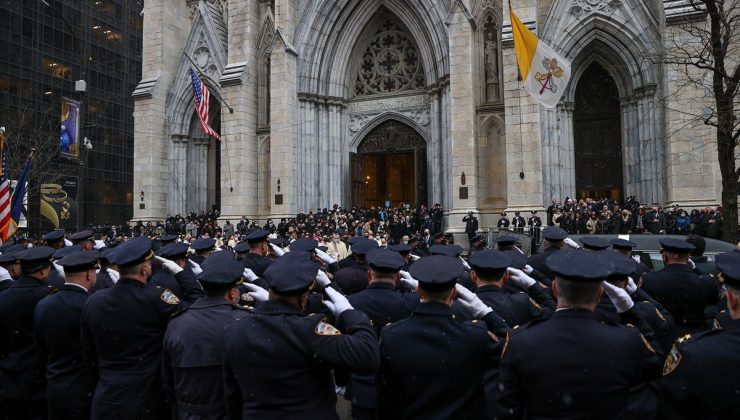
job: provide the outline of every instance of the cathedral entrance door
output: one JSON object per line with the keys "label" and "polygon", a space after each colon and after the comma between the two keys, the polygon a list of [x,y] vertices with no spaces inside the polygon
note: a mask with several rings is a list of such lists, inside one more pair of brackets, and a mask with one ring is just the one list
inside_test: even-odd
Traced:
{"label": "cathedral entrance door", "polygon": [[590,197],[594,199],[607,198],[621,201],[623,188],[622,151],[619,93],[615,81],[603,67],[594,62],[582,75],[576,88],[574,114],[574,137],[576,193],[578,198]]}
{"label": "cathedral entrance door", "polygon": [[426,144],[422,137],[412,128],[405,124],[394,120],[389,120],[374,128],[362,141],[358,147],[358,153],[351,155],[352,191],[352,204],[356,206],[369,207],[385,206],[387,201],[392,207],[404,203],[414,204],[427,201],[426,152]]}

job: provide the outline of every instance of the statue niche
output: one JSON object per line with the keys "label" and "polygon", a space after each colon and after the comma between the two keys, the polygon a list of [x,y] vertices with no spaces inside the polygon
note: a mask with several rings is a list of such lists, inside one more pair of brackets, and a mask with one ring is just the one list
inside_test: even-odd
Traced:
{"label": "statue niche", "polygon": [[485,102],[490,103],[496,103],[500,102],[499,76],[499,53],[498,30],[498,24],[494,16],[489,14],[485,19],[482,29],[482,35],[484,51],[483,69],[485,85]]}

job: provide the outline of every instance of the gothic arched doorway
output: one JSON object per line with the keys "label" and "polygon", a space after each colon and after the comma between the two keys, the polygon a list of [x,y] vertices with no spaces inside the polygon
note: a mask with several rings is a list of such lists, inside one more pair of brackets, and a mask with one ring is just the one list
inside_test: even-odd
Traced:
{"label": "gothic arched doorway", "polygon": [[615,81],[603,67],[597,63],[592,63],[580,78],[575,92],[574,123],[575,179],[577,197],[604,198],[621,199],[623,191],[622,149],[619,92]]}
{"label": "gothic arched doorway", "polygon": [[426,143],[419,133],[411,127],[397,120],[388,120],[373,128],[363,139],[359,145],[356,154],[351,155],[352,193],[352,204],[356,206],[370,207],[385,206],[388,201],[392,207],[402,203],[426,203],[427,197]]}

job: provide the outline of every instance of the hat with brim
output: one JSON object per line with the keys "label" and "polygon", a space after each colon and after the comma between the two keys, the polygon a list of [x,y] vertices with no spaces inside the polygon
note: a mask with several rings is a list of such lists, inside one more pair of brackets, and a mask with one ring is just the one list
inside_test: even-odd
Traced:
{"label": "hat with brim", "polygon": [[284,254],[271,263],[264,273],[264,276],[273,292],[280,294],[285,294],[290,295],[303,292],[311,286],[315,281],[320,266],[312,260],[310,254],[305,251],[293,251]]}
{"label": "hat with brim", "polygon": [[612,262],[596,253],[582,250],[565,250],[552,253],[545,261],[546,266],[558,277],[569,281],[585,283],[603,281],[613,274],[615,269]]}
{"label": "hat with brim", "polygon": [[57,262],[57,264],[63,267],[65,274],[69,274],[83,272],[96,269],[100,254],[98,251],[93,250],[91,251],[77,251],[66,256]]}
{"label": "hat with brim", "polygon": [[450,257],[445,255],[432,255],[418,260],[410,267],[409,272],[412,277],[419,281],[419,287],[432,292],[449,290],[455,285],[464,272],[462,262],[457,258]]}
{"label": "hat with brim", "polygon": [[[213,285],[220,285],[225,287],[232,286],[237,286],[243,282],[243,276],[244,267],[242,263],[233,259],[231,260],[227,260],[217,264],[212,264],[203,266],[203,271],[196,277],[201,283]],[[221,251],[215,254],[217,254],[226,251]]]}
{"label": "hat with brim", "polygon": [[127,241],[115,248],[109,257],[110,262],[121,267],[126,267],[138,265],[153,258],[155,253],[152,250],[152,243],[150,239],[143,236],[139,236]]}
{"label": "hat with brim", "polygon": [[17,256],[21,265],[21,269],[24,274],[28,274],[36,272],[49,267],[51,262],[51,258],[55,251],[53,248],[46,246],[38,246],[19,252]]}

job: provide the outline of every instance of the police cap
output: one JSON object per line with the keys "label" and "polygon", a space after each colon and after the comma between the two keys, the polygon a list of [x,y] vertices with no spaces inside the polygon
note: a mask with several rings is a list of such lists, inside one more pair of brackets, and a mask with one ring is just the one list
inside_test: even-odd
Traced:
{"label": "police cap", "polygon": [[216,241],[212,238],[201,238],[196,240],[191,244],[191,248],[193,248],[196,252],[203,251],[212,250],[215,246]]}
{"label": "police cap", "polygon": [[504,250],[506,251],[499,251],[504,254],[509,258],[511,262],[509,266],[510,267],[522,270],[527,264],[527,257],[518,250]]}
{"label": "police cap", "polygon": [[110,257],[115,250],[115,248],[107,248],[99,252],[100,253],[99,260],[104,261],[102,262],[110,263]]}
{"label": "police cap", "polygon": [[517,237],[510,235],[502,235],[493,240],[500,246],[510,246],[515,245],[518,239]]}
{"label": "police cap", "polygon": [[68,274],[88,271],[96,268],[100,254],[98,251],[93,250],[91,251],[77,251],[66,256],[56,263],[64,268],[64,272]]}
{"label": "police cap", "polygon": [[299,239],[290,244],[290,249],[293,251],[300,251],[311,252],[316,249],[318,245],[318,241],[308,238]]}
{"label": "police cap", "polygon": [[610,247],[611,244],[609,240],[600,237],[594,236],[581,236],[580,240],[584,248],[585,249],[597,251],[604,250]]}
{"label": "police cap", "polygon": [[64,247],[58,249],[54,252],[53,257],[56,260],[62,259],[66,256],[78,251],[82,251],[82,246],[80,245],[74,245],[70,246]]}
{"label": "police cap", "polygon": [[312,260],[309,253],[304,251],[291,251],[276,259],[264,272],[264,276],[267,280],[272,291],[279,294],[294,294],[299,293],[305,290],[314,282],[320,266]]}
{"label": "police cap", "polygon": [[173,234],[166,234],[168,235],[164,235],[159,238],[159,242],[164,245],[166,245],[175,241],[178,239],[178,236]]}
{"label": "police cap", "polygon": [[247,235],[246,236],[246,241],[251,244],[256,244],[263,241],[267,240],[267,238],[269,234],[269,232],[262,230],[256,230],[252,232],[251,232]]}
{"label": "police cap", "polygon": [[451,245],[432,245],[429,249],[430,255],[443,255],[456,258],[460,256],[463,252],[463,248],[458,245],[455,244]]}
{"label": "police cap", "polygon": [[109,257],[110,262],[121,267],[132,266],[142,263],[153,258],[154,254],[152,251],[152,243],[150,239],[144,236],[140,236],[131,239],[116,247]]}
{"label": "police cap", "polygon": [[492,250],[485,250],[476,252],[468,257],[468,263],[472,269],[483,273],[485,278],[486,272],[499,272],[504,270],[511,265],[511,261],[507,254],[500,252],[496,252]]}
{"label": "police cap", "polygon": [[54,250],[53,248],[46,246],[38,246],[22,251],[17,254],[18,259],[21,265],[21,269],[24,274],[28,274],[36,272],[45,268],[49,267]]}
{"label": "police cap", "polygon": [[556,242],[563,241],[568,235],[566,231],[558,227],[548,227],[542,231],[543,238],[547,240],[552,242]]}
{"label": "police cap", "polygon": [[249,251],[250,245],[248,242],[244,241],[239,243],[233,248],[235,252],[240,253],[246,253]]}
{"label": "police cap", "polygon": [[637,244],[628,240],[619,238],[611,241],[611,242],[613,249],[630,250],[631,250],[637,246]]}
{"label": "police cap", "polygon": [[603,250],[601,251],[597,251],[600,256],[612,263],[614,267],[612,275],[609,277],[624,279],[636,271],[636,264],[632,259],[620,253],[609,250]]}
{"label": "police cap", "polygon": [[225,249],[212,253],[208,258],[206,258],[201,265],[202,269],[207,266],[221,264],[235,260],[235,255],[231,250]]}
{"label": "police cap", "polygon": [[370,251],[379,247],[376,241],[365,238],[361,240],[357,241],[352,245],[351,250],[352,254],[361,255],[366,255]]}
{"label": "police cap", "polygon": [[156,253],[160,257],[173,260],[185,258],[188,251],[189,247],[186,243],[171,243],[159,249]]}
{"label": "police cap", "polygon": [[18,251],[10,252],[12,251],[7,251],[2,253],[2,255],[0,255],[0,266],[5,267],[19,262],[17,254],[18,254]]}
{"label": "police cap", "polygon": [[409,271],[412,277],[419,281],[419,287],[426,290],[433,291],[441,291],[448,290],[454,287],[459,278],[464,273],[462,262],[457,258],[450,257],[445,255],[432,255],[418,260],[410,267]]}
{"label": "police cap", "polygon": [[545,261],[547,267],[559,277],[576,282],[598,282],[604,280],[614,273],[614,265],[605,258],[601,257],[598,253],[589,252],[582,250],[565,250],[558,252],[552,253]]}
{"label": "police cap", "polygon": [[73,243],[80,242],[87,240],[92,240],[94,235],[92,231],[90,230],[83,230],[73,234],[70,238],[70,239]]}
{"label": "police cap", "polygon": [[54,242],[63,239],[65,234],[64,230],[54,230],[42,236],[42,239],[48,242]]}
{"label": "police cap", "polygon": [[409,253],[412,249],[408,244],[399,244],[395,245],[391,245],[388,249],[392,251],[397,252],[401,254],[405,254]]}
{"label": "police cap", "polygon": [[381,272],[394,273],[399,271],[404,266],[406,262],[402,256],[397,252],[390,250],[378,249],[371,252],[367,255],[368,264],[373,270]]}
{"label": "police cap", "polygon": [[[242,283],[242,276],[244,269],[243,264],[233,259],[217,264],[211,264],[203,267],[203,271],[196,277],[200,282],[210,284],[228,286],[230,285],[235,286]],[[227,252],[225,251],[221,251],[217,253]]]}
{"label": "police cap", "polygon": [[715,256],[715,265],[721,274],[720,278],[723,283],[730,287],[740,290],[740,252],[735,251],[725,253]]}
{"label": "police cap", "polygon": [[683,240],[675,238],[660,238],[659,242],[664,250],[681,254],[687,254],[696,248],[691,244]]}

